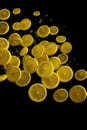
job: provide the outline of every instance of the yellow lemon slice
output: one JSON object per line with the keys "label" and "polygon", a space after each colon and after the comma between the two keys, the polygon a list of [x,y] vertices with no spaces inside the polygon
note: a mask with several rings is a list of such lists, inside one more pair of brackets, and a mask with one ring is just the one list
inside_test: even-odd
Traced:
{"label": "yellow lemon slice", "polygon": [[67,90],[63,88],[60,88],[56,90],[53,92],[53,97],[54,101],[59,102],[57,103],[62,103],[66,101],[68,98],[68,91]]}
{"label": "yellow lemon slice", "polygon": [[50,35],[54,35],[58,34],[59,30],[60,29],[56,26],[51,26],[50,29]]}
{"label": "yellow lemon slice", "polygon": [[21,72],[20,68],[15,66],[13,66],[9,67],[6,71],[6,73],[8,81],[13,82],[15,82],[21,78]]}
{"label": "yellow lemon slice", "polygon": [[48,89],[52,89],[57,88],[60,82],[59,76],[54,72],[53,72],[51,76],[46,78],[44,76],[41,80],[42,84]]}
{"label": "yellow lemon slice", "polygon": [[43,45],[45,48],[49,43],[49,41],[45,40],[42,40],[39,44]]}
{"label": "yellow lemon slice", "polygon": [[0,35],[5,35],[9,30],[9,24],[5,21],[0,21]]}
{"label": "yellow lemon slice", "polygon": [[21,25],[20,22],[14,22],[12,25],[12,29],[16,31],[19,31],[21,29]]}
{"label": "yellow lemon slice", "polygon": [[6,8],[4,8],[0,10],[0,20],[6,20],[10,18],[10,11]]}
{"label": "yellow lemon slice", "polygon": [[0,47],[0,65],[5,65],[9,63],[11,59],[11,55],[10,51],[9,51],[5,49],[1,49]]}
{"label": "yellow lemon slice", "polygon": [[28,90],[28,95],[31,100],[35,102],[41,102],[45,100],[47,96],[47,91],[45,87],[43,87],[45,86],[40,83],[35,83],[31,85]]}
{"label": "yellow lemon slice", "polygon": [[31,79],[31,74],[26,72],[27,71],[23,70],[21,72],[21,78],[15,82],[17,86],[21,87],[25,87],[26,86],[30,83]]}
{"label": "yellow lemon slice", "polygon": [[60,47],[60,51],[65,54],[67,54],[71,52],[72,50],[72,46],[70,42],[64,42]]}
{"label": "yellow lemon slice", "polygon": [[48,55],[44,53],[43,55],[35,59],[39,60],[38,61],[38,63],[40,63],[44,61],[49,61],[49,59]]}
{"label": "yellow lemon slice", "polygon": [[14,8],[12,12],[14,15],[20,14],[21,10],[20,8]]}
{"label": "yellow lemon slice", "polygon": [[25,56],[28,52],[28,47],[23,47],[21,51],[20,52],[20,56]]}
{"label": "yellow lemon slice", "polygon": [[2,37],[0,37],[0,48],[7,49],[9,48],[9,42],[6,38]]}
{"label": "yellow lemon slice", "polygon": [[66,40],[66,36],[62,35],[60,35],[56,37],[56,42],[61,43],[65,42]]}
{"label": "yellow lemon slice", "polygon": [[28,60],[33,57],[29,56],[31,55],[26,55],[24,56],[23,56],[22,60],[22,64],[23,64]]}
{"label": "yellow lemon slice", "polygon": [[39,16],[40,15],[40,11],[37,10],[33,12],[34,17],[35,16]]}
{"label": "yellow lemon slice", "polygon": [[5,79],[6,81],[7,75],[6,74],[2,74],[1,76],[0,74],[0,82],[4,81]]}
{"label": "yellow lemon slice", "polygon": [[68,59],[68,55],[63,53],[60,53],[58,56],[59,60],[60,58],[61,64],[63,64],[67,63]]}
{"label": "yellow lemon slice", "polygon": [[23,31],[28,30],[31,26],[31,20],[29,18],[25,18],[21,20],[21,30]]}
{"label": "yellow lemon slice", "polygon": [[47,61],[42,61],[44,62],[41,62],[38,66],[36,71],[39,76],[42,77],[47,77],[51,76],[54,70],[53,64],[51,62]]}
{"label": "yellow lemon slice", "polygon": [[50,29],[48,25],[41,25],[37,30],[37,35],[42,38],[43,38],[47,37],[50,33]]}
{"label": "yellow lemon slice", "polygon": [[81,85],[74,85],[74,86],[70,88],[69,93],[69,97],[71,100],[72,101],[75,103],[83,103],[81,102],[85,101],[86,97],[86,89]]}
{"label": "yellow lemon slice", "polygon": [[70,81],[73,77],[73,71],[71,67],[67,65],[65,65],[61,66],[57,71],[57,75],[58,74],[61,82],[66,82]]}
{"label": "yellow lemon slice", "polygon": [[83,69],[80,69],[76,71],[74,75],[75,79],[79,81],[82,81],[86,79],[87,77],[87,71]]}

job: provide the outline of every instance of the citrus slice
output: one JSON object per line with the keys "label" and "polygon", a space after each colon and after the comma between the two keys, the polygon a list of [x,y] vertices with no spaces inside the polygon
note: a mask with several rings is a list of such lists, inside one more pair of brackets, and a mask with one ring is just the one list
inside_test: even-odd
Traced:
{"label": "citrus slice", "polygon": [[39,44],[43,45],[45,48],[49,43],[49,41],[45,40],[42,40]]}
{"label": "citrus slice", "polygon": [[20,52],[20,56],[25,56],[28,52],[28,47],[23,47],[21,51]]}
{"label": "citrus slice", "polygon": [[57,103],[62,103],[66,101],[68,98],[68,91],[67,90],[63,88],[60,88],[56,90],[53,92],[53,97],[54,101],[59,102]]}
{"label": "citrus slice", "polygon": [[6,74],[2,74],[1,76],[0,74],[0,82],[4,81],[5,79],[6,81],[7,75]]}
{"label": "citrus slice", "polygon": [[64,42],[60,47],[60,51],[65,54],[67,54],[71,52],[72,50],[72,46],[70,42]]}
{"label": "citrus slice", "polygon": [[34,17],[35,16],[39,16],[40,15],[40,11],[37,10],[33,12]]}
{"label": "citrus slice", "polygon": [[9,31],[9,24],[5,21],[0,21],[0,35],[4,35],[8,33],[7,32]]}
{"label": "citrus slice", "polygon": [[62,43],[66,41],[66,36],[62,35],[60,35],[56,37],[56,41],[59,43]]}
{"label": "citrus slice", "polygon": [[51,76],[46,78],[44,76],[41,80],[43,85],[48,89],[52,89],[57,88],[60,82],[59,76],[54,72],[53,72]]}
{"label": "citrus slice", "polygon": [[47,77],[51,76],[54,70],[53,64],[51,62],[47,61],[42,61],[44,62],[41,62],[38,66],[36,71],[39,76],[42,77]]}
{"label": "citrus slice", "polygon": [[48,55],[44,53],[43,55],[35,59],[39,60],[38,61],[38,63],[40,63],[44,61],[49,61],[49,59]]}
{"label": "citrus slice", "polygon": [[6,38],[2,37],[0,37],[0,48],[7,49],[9,48],[9,42]]}
{"label": "citrus slice", "polygon": [[68,55],[63,53],[60,53],[58,56],[59,60],[60,58],[61,64],[63,64],[67,63],[68,59]]}
{"label": "citrus slice", "polygon": [[4,8],[0,10],[0,20],[6,20],[10,18],[10,11],[6,8]]}
{"label": "citrus slice", "polygon": [[81,85],[74,85],[74,86],[70,88],[69,93],[69,97],[71,100],[72,101],[75,103],[81,103],[85,101],[86,97],[86,89]]}
{"label": "citrus slice", "polygon": [[12,29],[16,31],[19,31],[21,29],[21,25],[20,22],[14,22],[12,25]]}
{"label": "citrus slice", "polygon": [[29,18],[25,18],[21,20],[21,30],[23,31],[28,30],[31,26],[31,20]]}
{"label": "citrus slice", "polygon": [[51,26],[50,29],[50,35],[54,35],[58,34],[59,30],[60,29],[56,26]]}
{"label": "citrus slice", "polygon": [[21,10],[20,8],[14,8],[12,12],[14,15],[20,14]]}
{"label": "citrus slice", "polygon": [[28,95],[31,100],[35,102],[41,102],[45,100],[47,96],[47,91],[45,87],[43,87],[45,86],[40,83],[35,83],[31,85],[28,90]]}
{"label": "citrus slice", "polygon": [[31,74],[26,72],[27,71],[23,70],[21,72],[21,78],[15,82],[17,86],[21,87],[25,87],[26,86],[30,83],[31,79]]}
{"label": "citrus slice", "polygon": [[57,73],[59,76],[61,82],[66,82],[70,81],[73,77],[73,71],[71,67],[67,65],[62,65],[57,71]]}
{"label": "citrus slice", "polygon": [[87,77],[87,71],[83,69],[80,69],[76,71],[74,75],[75,79],[79,81],[82,81],[86,79]]}

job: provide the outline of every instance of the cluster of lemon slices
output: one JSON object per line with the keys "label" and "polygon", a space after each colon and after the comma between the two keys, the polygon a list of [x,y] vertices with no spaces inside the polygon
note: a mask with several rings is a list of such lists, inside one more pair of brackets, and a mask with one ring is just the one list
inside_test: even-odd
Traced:
{"label": "cluster of lemon slices", "polygon": [[[28,89],[28,95],[31,100],[35,102],[41,102],[45,100],[47,96],[47,91],[53,90],[54,88],[53,97],[54,101],[58,102],[62,102],[66,101],[69,97],[72,101],[76,103],[80,103],[84,101],[86,98],[86,90],[83,86],[79,85],[75,85],[68,90],[64,88],[59,88],[59,84],[64,83],[71,81],[73,77],[78,81],[82,81],[87,79],[87,71],[83,69],[79,69],[74,74],[72,67],[67,64],[68,59],[68,55],[72,50],[72,44],[68,41],[67,40],[66,36],[62,35],[59,34],[59,27],[54,25],[50,26],[45,24],[40,25],[35,31],[35,35],[37,35],[37,39],[33,38],[35,37],[29,33],[27,33],[26,34],[26,30],[31,31],[29,30],[32,26],[32,24],[31,19],[27,18],[24,18],[20,21],[15,21],[12,25],[13,32],[6,39],[5,34],[7,34],[8,33],[10,29],[9,24],[6,20],[10,19],[11,12],[6,8],[0,10],[0,65],[1,67],[2,65],[6,72],[6,74],[1,74],[0,77],[0,82],[1,82],[7,79],[8,81],[13,82],[18,86],[20,87],[24,87],[29,86]],[[9,47],[14,47],[18,48],[19,45],[21,48],[20,53],[19,51],[19,56],[14,55],[10,50]],[[32,74],[36,73],[38,77],[39,76],[41,80],[30,85],[32,77]],[[13,15],[19,15],[21,11],[21,9],[20,8],[16,8],[12,10]],[[37,10],[33,12],[33,16],[38,17],[36,16],[40,16],[40,11]],[[45,38],[50,37],[52,37],[55,36],[55,41],[50,41]],[[25,31],[25,33],[21,36],[19,32],[17,31]],[[38,38],[42,38],[40,42],[36,42]],[[21,65],[22,63],[22,68],[20,67]]]}

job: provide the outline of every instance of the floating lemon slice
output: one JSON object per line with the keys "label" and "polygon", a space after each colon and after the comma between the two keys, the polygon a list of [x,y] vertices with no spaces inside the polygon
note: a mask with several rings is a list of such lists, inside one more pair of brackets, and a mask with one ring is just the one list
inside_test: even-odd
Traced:
{"label": "floating lemon slice", "polygon": [[48,25],[41,25],[37,30],[37,35],[42,38],[46,38],[50,33],[50,29]]}
{"label": "floating lemon slice", "polygon": [[6,49],[6,51],[9,47],[9,42],[6,38],[2,37],[0,37],[0,48]]}
{"label": "floating lemon slice", "polygon": [[49,59],[48,55],[44,53],[43,55],[35,59],[39,60],[38,61],[38,63],[44,62],[45,61],[49,61]]}
{"label": "floating lemon slice", "polygon": [[54,70],[57,70],[61,65],[61,61],[58,57],[54,56],[53,56],[49,58],[49,61],[53,64],[54,68]]}
{"label": "floating lemon slice", "polygon": [[60,35],[56,37],[56,41],[59,43],[62,43],[66,41],[66,36]]}
{"label": "floating lemon slice", "polygon": [[12,29],[16,31],[19,31],[21,29],[21,25],[20,22],[16,22],[12,24]]}
{"label": "floating lemon slice", "polygon": [[23,43],[22,41],[21,45],[24,47],[28,47],[31,46],[34,41],[33,36],[29,34],[26,34],[22,36]]}
{"label": "floating lemon slice", "polygon": [[30,83],[31,79],[31,75],[24,70],[22,70],[21,73],[21,78],[15,82],[17,86],[18,85],[20,87],[24,87],[28,85]]}
{"label": "floating lemon slice", "polygon": [[38,66],[38,62],[37,59],[33,58],[31,58],[27,60],[25,58],[25,61],[23,61],[23,67],[25,71],[31,74],[35,72],[36,72],[37,66]]}
{"label": "floating lemon slice", "polygon": [[35,102],[41,102],[45,100],[47,96],[47,91],[45,87],[43,87],[45,86],[40,83],[34,83],[36,84],[32,84],[29,88],[28,91],[28,95],[31,100]]}
{"label": "floating lemon slice", "polygon": [[69,97],[71,100],[72,101],[75,103],[83,103],[81,102],[85,101],[86,97],[86,89],[81,85],[74,85],[74,86],[70,88],[69,93]]}
{"label": "floating lemon slice", "polygon": [[31,52],[31,54],[36,58],[37,58],[41,57],[44,53],[44,47],[40,44],[35,45],[32,49]]}
{"label": "floating lemon slice", "polygon": [[39,16],[40,15],[40,11],[36,10],[38,11],[34,11],[33,14],[35,16]]}
{"label": "floating lemon slice", "polygon": [[13,33],[9,36],[8,40],[10,45],[12,46],[16,46],[20,44],[21,42],[22,44],[22,40],[21,37],[19,33]]}
{"label": "floating lemon slice", "polygon": [[73,71],[71,67],[67,65],[62,65],[57,71],[57,73],[59,76],[61,82],[66,82],[70,81],[73,77]]}
{"label": "floating lemon slice", "polygon": [[46,78],[44,76],[41,80],[43,85],[48,89],[52,89],[57,88],[60,82],[59,76],[54,72],[53,72],[51,76]]}
{"label": "floating lemon slice", "polygon": [[20,8],[14,8],[12,12],[14,15],[20,14],[21,10]]}
{"label": "floating lemon slice", "polygon": [[13,82],[15,82],[21,78],[21,72],[20,68],[15,66],[13,66],[9,67],[6,71],[6,73],[8,81]]}
{"label": "floating lemon slice", "polygon": [[68,91],[67,90],[63,88],[58,88],[60,89],[55,90],[53,94],[53,97],[54,101],[59,102],[57,103],[62,103],[66,101],[68,98]]}
{"label": "floating lemon slice", "polygon": [[22,64],[23,64],[28,60],[33,57],[29,56],[31,55],[26,55],[24,56],[23,56],[22,60]]}
{"label": "floating lemon slice", "polygon": [[79,81],[82,81],[86,79],[87,77],[87,71],[83,69],[80,69],[76,71],[74,75],[75,79]]}
{"label": "floating lemon slice", "polygon": [[48,61],[43,61],[45,62],[41,62],[38,66],[36,71],[39,76],[42,77],[50,77],[52,74],[54,70],[53,64],[52,63]]}
{"label": "floating lemon slice", "polygon": [[60,53],[58,56],[59,60],[60,58],[61,64],[63,64],[67,63],[68,59],[68,55],[63,53]]}
{"label": "floating lemon slice", "polygon": [[11,55],[10,51],[9,51],[5,49],[0,49],[0,65],[5,65],[9,63],[11,59]]}
{"label": "floating lemon slice", "polygon": [[20,23],[21,23],[21,30],[23,31],[28,30],[31,26],[31,20],[29,18],[26,18],[22,19]]}
{"label": "floating lemon slice", "polygon": [[2,74],[1,76],[0,74],[0,82],[4,81],[5,79],[6,81],[7,75],[6,74]]}
{"label": "floating lemon slice", "polygon": [[6,8],[4,8],[0,10],[0,20],[6,20],[10,18],[10,11]]}
{"label": "floating lemon slice", "polygon": [[60,29],[56,26],[51,26],[50,29],[50,35],[54,35],[58,34],[59,30]]}
{"label": "floating lemon slice", "polygon": [[28,47],[23,47],[21,51],[20,52],[20,56],[25,56],[28,52]]}
{"label": "floating lemon slice", "polygon": [[64,42],[60,47],[60,51],[65,54],[67,54],[71,52],[72,50],[72,46],[70,42]]}
{"label": "floating lemon slice", "polygon": [[45,40],[42,40],[39,44],[43,45],[45,48],[49,43],[49,41]]}
{"label": "floating lemon slice", "polygon": [[5,35],[9,30],[9,24],[5,21],[0,21],[0,35]]}

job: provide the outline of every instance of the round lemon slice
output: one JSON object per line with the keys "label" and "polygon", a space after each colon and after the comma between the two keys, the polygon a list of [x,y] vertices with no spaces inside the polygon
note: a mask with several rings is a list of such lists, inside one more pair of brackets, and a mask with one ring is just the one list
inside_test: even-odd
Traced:
{"label": "round lemon slice", "polygon": [[86,97],[86,89],[81,85],[74,85],[74,86],[70,88],[69,93],[69,98],[70,98],[72,102],[77,103],[83,103],[81,102],[85,101]]}
{"label": "round lemon slice", "polygon": [[40,15],[40,11],[37,10],[33,12],[34,17],[35,16],[39,16]]}
{"label": "round lemon slice", "polygon": [[51,76],[46,78],[44,76],[41,80],[43,85],[48,89],[52,89],[57,88],[60,82],[59,76],[54,72],[53,72]]}
{"label": "round lemon slice", "polygon": [[42,40],[39,44],[43,45],[44,47],[45,49],[46,47],[49,43],[50,42],[46,40]]}
{"label": "round lemon slice", "polygon": [[60,58],[61,64],[63,64],[67,63],[68,59],[68,55],[63,53],[60,53],[58,56],[59,60]]}
{"label": "round lemon slice", "polygon": [[20,52],[20,56],[25,56],[28,52],[28,47],[23,47],[21,51]]}
{"label": "round lemon slice", "polygon": [[28,30],[31,26],[31,20],[29,18],[26,18],[22,19],[20,23],[21,23],[21,30],[23,31]]}
{"label": "round lemon slice", "polygon": [[6,20],[10,18],[10,11],[6,8],[4,8],[0,10],[0,20]]}
{"label": "round lemon slice", "polygon": [[21,10],[20,8],[14,8],[12,12],[14,15],[20,14]]}
{"label": "round lemon slice", "polygon": [[60,29],[56,26],[51,26],[50,29],[50,35],[54,35],[58,34],[59,30]]}
{"label": "round lemon slice", "polygon": [[0,82],[4,81],[5,79],[6,81],[7,75],[6,74],[2,74],[1,76],[0,74]]}
{"label": "round lemon slice", "polygon": [[21,73],[21,78],[15,82],[17,86],[21,87],[25,87],[26,86],[30,83],[31,79],[31,74],[28,73],[24,70],[22,70]]}
{"label": "round lemon slice", "polygon": [[43,55],[35,59],[39,60],[38,61],[38,63],[40,63],[44,61],[49,61],[49,59],[48,55],[44,53]]}
{"label": "round lemon slice", "polygon": [[21,25],[20,22],[14,22],[12,25],[12,29],[16,31],[19,31],[21,29]]}
{"label": "round lemon slice", "polygon": [[66,101],[68,98],[68,91],[67,90],[63,88],[58,88],[60,89],[55,90],[53,94],[53,97],[54,101],[59,102],[57,103],[62,103]]}
{"label": "round lemon slice", "polygon": [[8,33],[7,32],[9,31],[9,24],[5,21],[0,21],[0,35],[4,35]]}
{"label": "round lemon slice", "polygon": [[0,48],[6,49],[6,51],[9,47],[9,42],[6,38],[2,37],[0,37]]}
{"label": "round lemon slice", "polygon": [[60,47],[60,51],[65,54],[67,54],[71,52],[72,50],[72,46],[70,42],[64,42]]}
{"label": "round lemon slice", "polygon": [[67,65],[62,65],[57,71],[57,73],[59,76],[61,82],[66,82],[70,81],[73,77],[73,71],[71,67]]}
{"label": "round lemon slice", "polygon": [[59,43],[62,43],[66,41],[66,36],[62,35],[60,35],[56,37],[56,41]]}
{"label": "round lemon slice", "polygon": [[45,100],[47,96],[47,91],[43,84],[39,83],[35,83],[31,85],[28,90],[28,95],[31,100],[35,102],[41,102]]}

